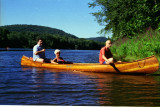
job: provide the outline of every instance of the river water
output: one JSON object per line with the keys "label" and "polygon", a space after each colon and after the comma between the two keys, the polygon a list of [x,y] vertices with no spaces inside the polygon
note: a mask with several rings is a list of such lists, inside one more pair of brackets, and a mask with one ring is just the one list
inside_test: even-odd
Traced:
{"label": "river water", "polygon": [[[21,67],[20,63],[22,55],[25,55],[31,58],[32,54],[32,50],[22,50],[20,51],[0,51],[0,105],[58,105],[67,106],[65,105],[74,106],[134,106],[160,106],[160,74],[144,75],[130,75],[114,74],[100,73],[80,72],[60,70],[29,67]],[[61,50],[61,55],[64,59],[68,61],[72,61],[76,63],[83,63],[98,62],[98,58],[99,50]],[[54,50],[47,50],[45,55],[49,58],[55,58]]]}

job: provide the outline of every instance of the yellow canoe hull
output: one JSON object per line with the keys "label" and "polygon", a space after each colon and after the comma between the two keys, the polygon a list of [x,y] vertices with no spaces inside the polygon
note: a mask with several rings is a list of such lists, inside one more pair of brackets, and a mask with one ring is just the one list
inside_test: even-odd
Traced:
{"label": "yellow canoe hull", "polygon": [[159,63],[156,57],[154,56],[149,57],[139,60],[131,62],[129,62],[115,63],[114,65],[110,65],[95,63],[82,63],[64,64],[60,64],[42,63],[34,62],[34,61],[29,59],[28,57],[24,56],[22,56],[21,61],[21,65],[24,66],[41,67],[45,68],[49,68],[65,70],[81,71],[92,72],[98,72],[115,73],[125,73],[142,74],[148,74],[156,72],[159,68]]}

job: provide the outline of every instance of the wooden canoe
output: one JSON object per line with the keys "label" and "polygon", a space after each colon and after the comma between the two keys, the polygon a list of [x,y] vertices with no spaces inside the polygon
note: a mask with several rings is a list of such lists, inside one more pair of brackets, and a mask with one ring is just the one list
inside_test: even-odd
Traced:
{"label": "wooden canoe", "polygon": [[25,56],[24,55],[21,59],[21,65],[24,66],[40,67],[47,68],[59,69],[66,70],[80,71],[95,72],[99,72],[116,73],[125,73],[142,74],[148,74],[156,72],[159,68],[159,63],[156,57],[154,56],[149,57],[139,60],[131,62],[128,62],[116,63],[112,65],[101,64],[97,63],[82,63],[64,64],[57,64],[45,63],[41,63],[35,62],[29,58]]}

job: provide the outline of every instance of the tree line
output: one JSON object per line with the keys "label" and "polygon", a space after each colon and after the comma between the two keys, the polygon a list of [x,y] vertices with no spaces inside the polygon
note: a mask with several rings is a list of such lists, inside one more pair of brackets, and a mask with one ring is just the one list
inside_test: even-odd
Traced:
{"label": "tree line", "polygon": [[22,32],[18,31],[9,31],[8,29],[1,27],[0,28],[0,48],[10,47],[11,48],[33,48],[34,45],[37,44],[37,38],[42,38],[44,42],[44,47],[47,49],[57,49],[55,48],[62,49],[77,49],[94,50],[99,50],[104,44],[104,42],[96,42],[91,40],[87,40],[82,38],[77,38],[69,36],[65,36],[58,34],[44,33],[25,31]]}

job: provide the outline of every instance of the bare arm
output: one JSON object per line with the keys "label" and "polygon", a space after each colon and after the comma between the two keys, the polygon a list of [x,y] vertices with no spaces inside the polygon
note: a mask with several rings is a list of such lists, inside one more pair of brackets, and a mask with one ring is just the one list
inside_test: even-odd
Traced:
{"label": "bare arm", "polygon": [[110,61],[104,56],[106,55],[102,55],[102,58],[106,61]]}
{"label": "bare arm", "polygon": [[37,55],[43,52],[45,52],[45,49],[41,49],[43,50],[37,51],[33,54]]}
{"label": "bare arm", "polygon": [[56,61],[57,58],[53,58],[55,59],[51,60],[51,63],[56,64],[58,64]]}
{"label": "bare arm", "polygon": [[59,64],[58,63],[53,61],[52,59],[51,62],[51,63],[55,64]]}

